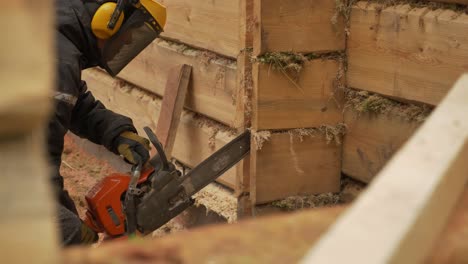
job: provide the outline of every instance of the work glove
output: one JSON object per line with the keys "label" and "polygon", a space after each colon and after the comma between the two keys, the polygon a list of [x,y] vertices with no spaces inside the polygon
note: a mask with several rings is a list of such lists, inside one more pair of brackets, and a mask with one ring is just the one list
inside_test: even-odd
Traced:
{"label": "work glove", "polygon": [[118,136],[116,140],[118,153],[122,155],[128,163],[136,165],[140,162],[144,164],[148,161],[149,157],[150,143],[148,139],[141,137],[135,133],[130,131],[125,131]]}
{"label": "work glove", "polygon": [[97,233],[83,222],[81,223],[80,232],[80,243],[83,245],[89,245],[94,243],[98,241],[99,237]]}

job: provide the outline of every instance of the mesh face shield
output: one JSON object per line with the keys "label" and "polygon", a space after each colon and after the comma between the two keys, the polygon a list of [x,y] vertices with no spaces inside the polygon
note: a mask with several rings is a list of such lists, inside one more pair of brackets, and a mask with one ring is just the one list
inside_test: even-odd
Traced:
{"label": "mesh face shield", "polygon": [[103,66],[110,75],[115,76],[134,58],[158,36],[162,30],[152,17],[143,9],[136,9],[129,18],[125,20],[121,28],[112,38],[107,41],[102,50],[102,60]]}

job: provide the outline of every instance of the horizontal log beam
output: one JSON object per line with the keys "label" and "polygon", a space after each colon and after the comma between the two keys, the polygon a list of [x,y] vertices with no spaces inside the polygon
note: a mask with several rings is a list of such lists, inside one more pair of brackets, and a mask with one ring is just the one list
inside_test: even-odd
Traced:
{"label": "horizontal log beam", "polygon": [[214,1],[198,0],[161,0],[160,2],[166,6],[168,15],[165,30],[162,36],[185,43],[203,49],[210,50],[229,57],[236,58],[240,50],[240,11],[239,0],[218,0]]}
{"label": "horizontal log beam", "polygon": [[350,34],[348,42],[348,61],[349,65],[347,75],[348,86],[404,99],[437,105],[461,74],[468,71],[468,35],[461,32],[468,32],[468,14],[442,9],[432,10],[428,8],[412,8],[408,5],[398,5],[385,8],[381,5],[364,2],[359,2],[352,8],[350,23]]}
{"label": "horizontal log beam", "polygon": [[193,49],[181,44],[161,40],[157,40],[148,47],[129,64],[119,75],[119,77],[142,88],[163,97],[168,76],[169,70],[174,67],[181,64],[191,65],[193,69],[186,100],[185,107],[214,119],[227,125],[233,127],[241,126],[236,119],[240,113],[236,112],[237,89],[236,61],[221,58],[212,53]]}
{"label": "horizontal log beam", "polygon": [[337,1],[321,0],[296,0],[292,1],[274,0],[254,0],[254,55],[257,56],[269,52],[281,52],[289,51],[302,53],[319,52],[342,50],[345,48],[345,42],[344,21],[336,6]]}

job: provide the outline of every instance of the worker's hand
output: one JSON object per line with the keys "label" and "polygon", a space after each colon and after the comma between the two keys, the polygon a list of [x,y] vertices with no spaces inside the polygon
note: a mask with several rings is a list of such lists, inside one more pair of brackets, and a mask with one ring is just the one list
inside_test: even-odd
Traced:
{"label": "worker's hand", "polygon": [[87,245],[92,244],[98,241],[99,237],[97,233],[83,222],[81,223],[80,234],[80,243],[84,245]]}
{"label": "worker's hand", "polygon": [[128,162],[135,165],[140,162],[144,164],[148,161],[149,157],[150,143],[148,139],[141,137],[135,133],[130,131],[126,131],[121,133],[117,139],[117,150],[125,159]]}

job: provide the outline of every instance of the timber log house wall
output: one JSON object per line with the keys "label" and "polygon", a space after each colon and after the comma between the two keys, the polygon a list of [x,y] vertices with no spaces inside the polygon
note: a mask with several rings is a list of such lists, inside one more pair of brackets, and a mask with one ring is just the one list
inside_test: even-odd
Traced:
{"label": "timber log house wall", "polygon": [[439,1],[451,3],[405,4],[391,5],[378,1],[348,3],[328,0],[216,0],[162,0],[168,9],[168,21],[165,33],[142,53],[115,79],[96,69],[85,71],[84,78],[93,92],[108,108],[131,117],[141,134],[143,125],[155,128],[161,106],[161,101],[170,68],[180,64],[193,65],[192,77],[173,152],[174,158],[192,168],[247,128],[252,131],[252,144],[250,156],[222,176],[218,181],[233,191],[233,195],[247,197],[246,203],[253,206],[296,195],[336,192],[340,191],[340,179],[343,173],[360,181],[369,182],[419,126],[461,74],[468,71],[468,33],[468,15],[462,10],[467,1]]}

